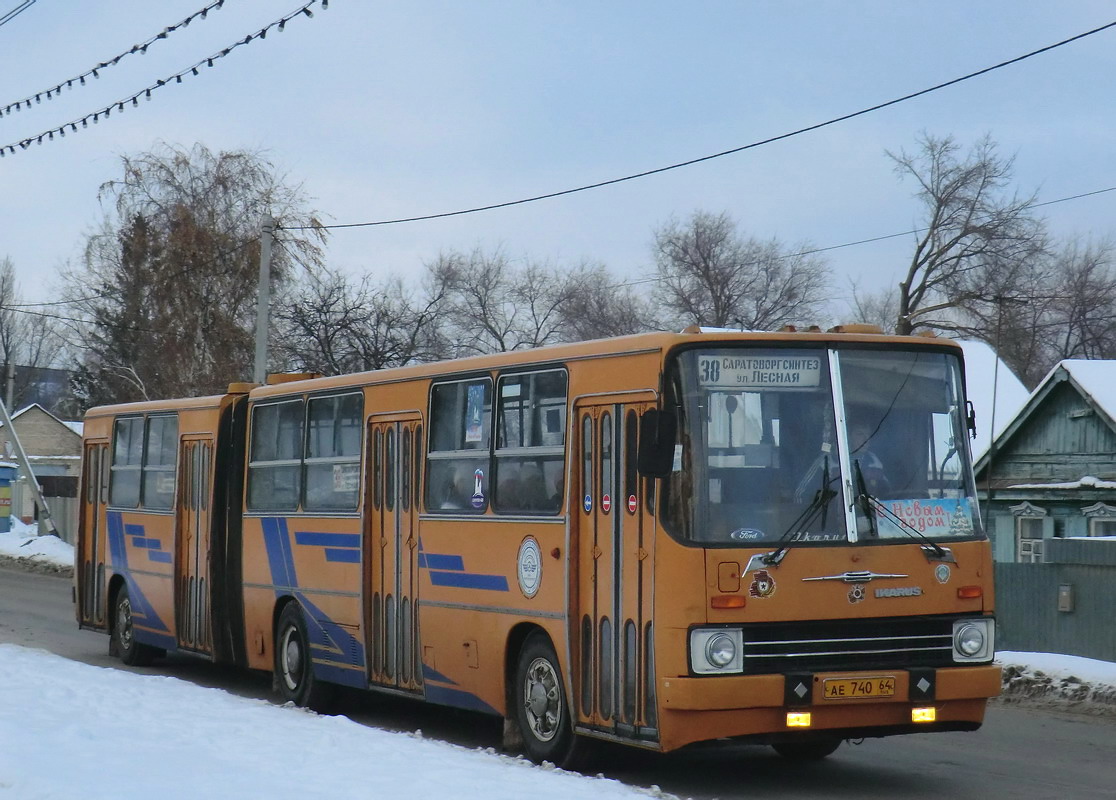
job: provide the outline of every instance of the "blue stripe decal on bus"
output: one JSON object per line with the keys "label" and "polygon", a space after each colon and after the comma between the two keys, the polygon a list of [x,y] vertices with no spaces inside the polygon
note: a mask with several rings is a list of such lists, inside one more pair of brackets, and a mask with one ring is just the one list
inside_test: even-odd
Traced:
{"label": "blue stripe decal on bus", "polygon": [[[114,572],[121,575],[126,582],[131,606],[136,640],[142,643],[170,650],[176,649],[176,643],[168,627],[161,619],[131,574],[128,563],[126,536],[145,538],[143,525],[132,524],[124,525],[121,512],[110,510],[107,514],[107,535],[110,559]],[[170,552],[165,554],[170,561]],[[148,552],[149,559],[154,553]]]}
{"label": "blue stripe decal on bus", "polygon": [[273,584],[277,587],[297,587],[297,581],[294,570],[293,558],[286,533],[285,521],[278,518],[262,518],[261,523]]}
{"label": "blue stripe decal on bus", "polygon": [[[363,688],[366,683],[364,646],[342,626],[332,620],[299,589],[289,528],[286,518],[260,518],[276,598],[292,595],[301,605],[311,649],[311,661],[316,678]],[[347,558],[351,551],[359,563],[359,547],[356,551],[342,550]],[[295,533],[296,542],[300,533]]]}
{"label": "blue stripe decal on bus", "polygon": [[457,686],[456,682],[427,665],[423,663],[422,668],[424,684],[424,696],[428,701],[440,704],[492,714],[499,715],[498,711],[473,694],[460,689],[452,688]]}
{"label": "blue stripe decal on bus", "polygon": [[[172,556],[170,552],[163,550],[161,540],[154,538],[148,538],[144,526],[140,524],[130,523],[123,526],[125,536],[131,539],[132,547],[148,550],[148,560],[160,563],[172,563]],[[120,512],[113,512],[119,516]]]}
{"label": "blue stripe decal on bus", "polygon": [[420,554],[420,567],[439,570],[464,572],[464,565],[463,558],[458,555],[430,554],[428,555]]}
{"label": "blue stripe decal on bus", "polygon": [[505,592],[509,591],[507,577],[500,575],[492,575],[430,570],[429,574],[433,585],[439,586],[476,589]]}
{"label": "blue stripe decal on bus", "polygon": [[333,548],[351,548],[360,549],[360,534],[330,533],[306,531],[295,531],[295,542],[300,545],[319,546]]}
{"label": "blue stripe decal on bus", "polygon": [[433,585],[442,587],[465,588],[509,592],[507,576],[465,572],[464,557],[457,554],[439,554],[426,552],[420,538],[418,546],[418,568],[428,570]]}
{"label": "blue stripe decal on bus", "polygon": [[360,563],[361,558],[361,554],[359,550],[333,548],[327,547],[325,550],[326,561],[331,562]]}

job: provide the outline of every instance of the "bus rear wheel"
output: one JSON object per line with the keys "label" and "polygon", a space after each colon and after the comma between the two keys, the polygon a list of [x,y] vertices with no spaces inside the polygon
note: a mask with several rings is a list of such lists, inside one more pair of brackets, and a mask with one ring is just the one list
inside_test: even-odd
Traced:
{"label": "bus rear wheel", "polygon": [[582,744],[574,732],[556,654],[548,638],[544,634],[534,633],[526,640],[518,658],[514,691],[514,711],[526,755],[537,764],[547,761],[564,768],[571,768],[581,760]]}
{"label": "bus rear wheel", "polygon": [[131,601],[127,586],[122,584],[115,595],[113,610],[113,622],[110,643],[110,653],[118,656],[125,665],[132,666],[145,666],[150,664],[158,657],[164,654],[163,650],[136,641]]}
{"label": "bus rear wheel", "polygon": [[837,750],[841,743],[842,739],[821,739],[819,740],[780,743],[772,745],[776,752],[784,758],[800,761],[811,761],[822,760]]}
{"label": "bus rear wheel", "polygon": [[302,610],[297,602],[292,602],[283,607],[276,628],[274,663],[275,683],[282,698],[297,705],[320,711],[328,702],[330,694],[329,687],[316,679],[314,675],[308,636]]}

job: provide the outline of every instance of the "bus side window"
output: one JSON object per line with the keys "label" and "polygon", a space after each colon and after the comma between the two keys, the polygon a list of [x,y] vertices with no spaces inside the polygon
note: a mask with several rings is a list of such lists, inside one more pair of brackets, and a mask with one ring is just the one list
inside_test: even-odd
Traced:
{"label": "bus side window", "polygon": [[304,402],[300,399],[257,405],[252,409],[250,454],[248,484],[248,510],[296,510],[301,490],[301,457],[303,442]]}
{"label": "bus side window", "polygon": [[426,507],[428,511],[483,513],[489,504],[491,487],[490,444],[492,401],[492,379],[486,376],[437,384],[431,388],[430,411],[430,440],[427,458]]}
{"label": "bus side window", "polygon": [[493,506],[498,513],[521,514],[555,514],[559,512],[562,500],[566,410],[567,378],[565,370],[549,370],[540,372],[502,375],[499,382],[495,450],[496,488]]}

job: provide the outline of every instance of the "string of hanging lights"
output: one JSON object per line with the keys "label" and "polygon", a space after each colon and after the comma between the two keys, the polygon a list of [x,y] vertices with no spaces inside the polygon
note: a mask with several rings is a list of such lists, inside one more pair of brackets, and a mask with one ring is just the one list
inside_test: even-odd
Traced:
{"label": "string of hanging lights", "polygon": [[[58,126],[7,144],[0,145],[0,158],[15,154],[17,150],[25,150],[32,145],[55,140],[55,135],[64,138],[68,132],[72,134],[88,127],[91,121],[95,125],[102,119],[107,119],[115,112],[118,116],[129,106],[138,107],[140,99],[150,100],[154,92],[168,85],[182,83],[184,78],[198,76],[203,68],[212,68],[217,61],[237,49],[257,39],[264,40],[270,30],[284,31],[287,23],[299,17],[313,18],[312,6],[318,5],[323,10],[328,8],[329,0],[311,0],[302,6],[217,52],[176,73],[161,79],[127,97],[113,102],[102,108]],[[116,59],[91,69],[86,76],[98,77],[99,69],[116,64]],[[206,7],[205,11],[220,6],[226,0],[220,0]],[[85,81],[79,75],[78,81],[80,86]],[[201,10],[191,17],[202,15]],[[51,89],[52,96],[59,89]]]}
{"label": "string of hanging lights", "polygon": [[175,24],[167,27],[157,34],[142,43],[134,45],[128,50],[102,62],[80,74],[60,82],[52,87],[35,92],[19,100],[5,104],[0,109],[0,117],[10,115],[25,108],[30,109],[33,102],[38,105],[43,99],[50,100],[60,95],[63,89],[85,86],[87,78],[98,78],[101,71],[116,65],[127,56],[138,54],[145,54],[150,46],[169,37],[172,33],[187,26],[196,18],[206,19],[210,11],[221,9],[226,0],[217,0]]}

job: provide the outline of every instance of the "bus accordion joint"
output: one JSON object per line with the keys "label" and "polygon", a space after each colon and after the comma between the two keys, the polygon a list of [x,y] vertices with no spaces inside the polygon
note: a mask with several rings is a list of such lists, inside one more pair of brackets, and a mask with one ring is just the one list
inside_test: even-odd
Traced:
{"label": "bus accordion joint", "polygon": [[711,597],[710,606],[715,609],[725,609],[744,608],[746,604],[746,598],[742,595],[715,595]]}

